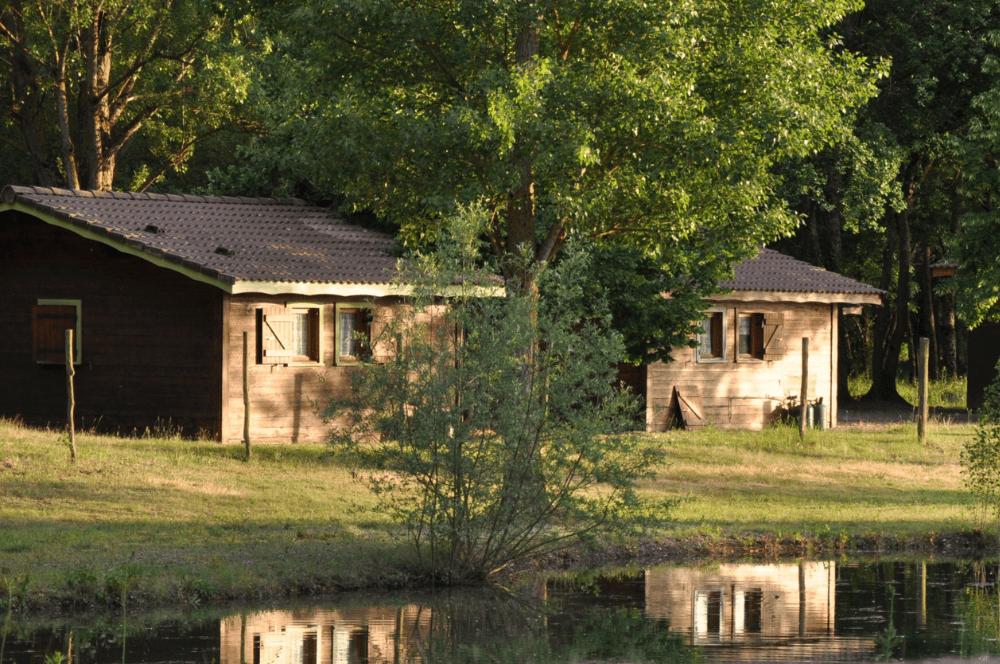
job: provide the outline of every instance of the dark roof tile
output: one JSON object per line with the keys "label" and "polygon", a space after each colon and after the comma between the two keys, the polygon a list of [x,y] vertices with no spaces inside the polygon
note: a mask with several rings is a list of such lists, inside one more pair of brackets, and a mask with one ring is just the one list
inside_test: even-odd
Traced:
{"label": "dark roof tile", "polygon": [[[388,235],[353,225],[299,199],[221,197],[62,190],[39,187],[8,186],[1,197],[7,203],[18,203],[110,238],[113,242],[159,256],[231,283],[239,280],[328,283],[387,284],[396,274],[395,241]],[[221,246],[232,251],[232,256],[221,256],[214,251]],[[162,230],[162,234],[144,231],[150,223]]]}
{"label": "dark roof tile", "polygon": [[774,250],[763,248],[756,257],[745,260],[734,268],[734,279],[718,282],[721,287],[727,289],[748,291],[835,293],[882,295],[884,291],[841,275],[793,258]]}

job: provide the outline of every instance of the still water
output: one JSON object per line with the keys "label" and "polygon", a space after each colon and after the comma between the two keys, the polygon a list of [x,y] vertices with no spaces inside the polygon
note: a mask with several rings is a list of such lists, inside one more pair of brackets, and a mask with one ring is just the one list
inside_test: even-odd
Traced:
{"label": "still water", "polygon": [[181,662],[228,664],[375,664],[403,662],[612,662],[837,661],[915,660],[1000,654],[1000,613],[996,562],[848,562],[828,561],[779,564],[725,564],[703,569],[661,568],[612,576],[546,580],[515,592],[482,590],[440,593],[421,597],[339,598],[307,606],[239,610],[209,618],[206,610],[158,622],[138,616],[126,620],[125,633],[113,616],[103,627],[84,620],[7,637],[1,664],[79,664]]}

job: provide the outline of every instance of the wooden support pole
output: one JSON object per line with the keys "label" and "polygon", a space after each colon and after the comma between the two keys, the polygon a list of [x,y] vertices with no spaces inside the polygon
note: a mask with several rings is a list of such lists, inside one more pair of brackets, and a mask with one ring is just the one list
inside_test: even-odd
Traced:
{"label": "wooden support pole", "polygon": [[65,329],[65,354],[67,385],[67,413],[69,442],[72,460],[76,460],[74,413],[75,409],[74,378],[75,373],[74,366],[74,338],[72,329]]}
{"label": "wooden support pole", "polygon": [[808,394],[808,367],[809,337],[802,337],[802,371],[801,394],[800,438],[804,440],[807,424]]}
{"label": "wooden support pole", "polygon": [[248,334],[245,330],[243,333],[243,392],[244,416],[243,437],[246,449],[246,460],[249,461],[251,457],[250,422],[249,376],[249,351]]}
{"label": "wooden support pole", "polygon": [[918,364],[918,439],[921,444],[926,444],[926,430],[928,414],[928,375],[929,353],[929,339],[925,337],[921,337],[919,341]]}

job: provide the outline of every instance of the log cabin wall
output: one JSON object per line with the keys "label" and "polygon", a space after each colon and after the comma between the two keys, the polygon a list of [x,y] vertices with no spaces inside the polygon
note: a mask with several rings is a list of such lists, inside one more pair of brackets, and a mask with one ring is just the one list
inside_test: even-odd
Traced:
{"label": "log cabin wall", "polygon": [[[711,310],[721,312],[725,318],[723,358],[700,361],[695,348],[678,348],[673,352],[674,363],[653,363],[647,369],[647,430],[664,432],[671,424],[674,387],[697,395],[707,425],[717,428],[759,429],[774,421],[786,406],[795,404],[801,390],[802,363],[801,338],[809,337],[809,399],[811,403],[822,396],[828,426],[836,427],[837,393],[837,305],[828,303],[762,302],[713,300]],[[737,317],[742,314],[780,314],[783,320],[781,353],[772,359],[737,358]]]}
{"label": "log cabin wall", "polygon": [[33,342],[33,310],[42,300],[79,301],[81,363],[76,367],[75,386],[77,427],[129,434],[168,423],[190,436],[218,437],[221,409],[222,291],[46,223],[31,216],[11,211],[0,215],[0,416],[21,416],[27,423],[61,428],[65,426],[66,400],[65,368],[61,363],[39,364]]}
{"label": "log cabin wall", "polygon": [[[352,364],[336,357],[337,305],[344,311],[353,304],[368,304],[370,298],[360,297],[242,294],[226,297],[226,328],[224,353],[226,366],[224,382],[223,442],[240,443],[243,439],[244,414],[242,360],[243,332],[247,332],[250,349],[249,384],[251,442],[279,443],[322,442],[328,438],[332,424],[323,422],[316,406],[325,407],[331,398],[344,394],[350,389],[351,373],[356,370]],[[322,358],[284,358],[280,356],[270,359],[265,355],[274,335],[265,324],[264,316],[282,314],[304,304],[317,307],[317,325],[321,325],[318,348]],[[376,319],[373,332],[377,334],[379,322],[398,302],[398,298],[379,298],[372,310]]]}

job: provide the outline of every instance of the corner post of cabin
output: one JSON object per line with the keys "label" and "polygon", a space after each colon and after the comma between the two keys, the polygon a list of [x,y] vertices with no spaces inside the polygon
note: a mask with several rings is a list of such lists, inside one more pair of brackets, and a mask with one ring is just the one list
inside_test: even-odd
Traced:
{"label": "corner post of cabin", "polygon": [[834,303],[831,307],[831,334],[830,338],[831,356],[830,371],[831,377],[827,412],[828,426],[832,429],[837,427],[837,413],[839,405],[838,399],[839,391],[839,317],[841,305]]}

